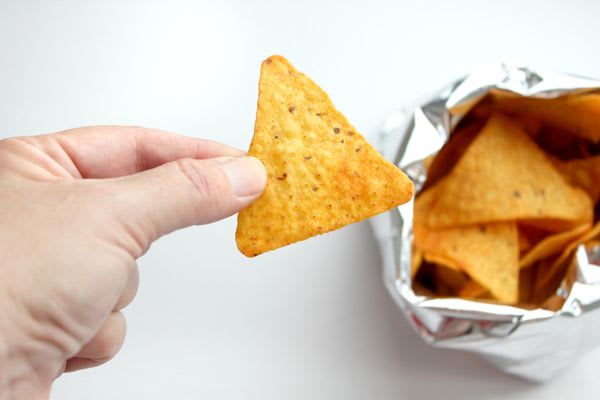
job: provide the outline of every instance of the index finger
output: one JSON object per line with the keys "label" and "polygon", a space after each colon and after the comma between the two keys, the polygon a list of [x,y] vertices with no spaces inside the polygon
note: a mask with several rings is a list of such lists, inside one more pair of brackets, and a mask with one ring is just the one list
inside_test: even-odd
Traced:
{"label": "index finger", "polygon": [[[244,155],[245,152],[223,144],[209,140],[194,138],[154,129],[132,126],[93,126],[71,129],[53,134],[40,136],[35,138],[45,152],[66,168],[75,176],[94,179],[118,177],[128,175],[150,169],[168,162],[183,158],[205,159],[226,156],[238,157]],[[57,145],[64,153],[57,152]]]}

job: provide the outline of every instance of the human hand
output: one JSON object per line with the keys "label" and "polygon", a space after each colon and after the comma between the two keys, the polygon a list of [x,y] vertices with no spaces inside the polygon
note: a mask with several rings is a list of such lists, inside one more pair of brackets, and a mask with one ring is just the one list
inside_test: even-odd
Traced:
{"label": "human hand", "polygon": [[121,347],[125,334],[125,320],[120,310],[131,302],[137,290],[138,274],[136,259],[146,252],[153,241],[165,234],[190,225],[209,223],[231,215],[249,204],[259,196],[266,184],[266,175],[261,162],[240,151],[215,142],[189,138],[155,130],[132,127],[87,127],[48,135],[7,139],[0,142],[0,399],[48,399],[53,380],[63,372],[100,365],[113,357]]}

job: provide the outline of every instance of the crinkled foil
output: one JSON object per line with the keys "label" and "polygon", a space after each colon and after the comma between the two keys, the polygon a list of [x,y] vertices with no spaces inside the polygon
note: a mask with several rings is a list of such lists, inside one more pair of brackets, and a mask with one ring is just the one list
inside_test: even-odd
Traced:
{"label": "crinkled foil", "polygon": [[[434,298],[416,294],[411,287],[412,206],[413,201],[370,220],[382,254],[385,285],[394,299],[422,339],[433,346],[464,350],[479,354],[505,372],[535,381],[548,380],[565,368],[577,356],[600,344],[600,310],[594,310],[600,306],[600,254],[593,254],[582,246],[577,249],[571,275],[565,278],[556,293],[564,303],[558,311],[551,311],[543,308],[531,309],[457,298]],[[396,111],[386,120],[380,138],[380,149],[384,156],[404,170],[414,182],[417,190],[421,189],[426,178],[423,160],[438,151],[448,139],[452,129],[471,107],[491,89],[504,89],[527,96],[554,97],[567,94],[600,91],[600,81],[531,68],[500,64],[481,69],[449,85],[422,105]]]}

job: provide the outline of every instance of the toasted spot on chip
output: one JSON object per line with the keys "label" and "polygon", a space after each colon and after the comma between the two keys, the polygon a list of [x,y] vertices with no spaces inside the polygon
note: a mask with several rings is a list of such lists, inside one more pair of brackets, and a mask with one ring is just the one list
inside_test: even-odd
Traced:
{"label": "toasted spot on chip", "polygon": [[[266,167],[268,179],[265,191],[257,201],[239,213],[235,240],[242,254],[253,256],[371,217],[408,201],[413,195],[413,184],[402,171],[384,159],[356,130],[334,106],[327,94],[305,75],[295,70],[282,56],[272,56],[262,64],[259,85],[259,95],[254,134],[248,154],[261,160]],[[341,131],[354,133],[340,140]]]}

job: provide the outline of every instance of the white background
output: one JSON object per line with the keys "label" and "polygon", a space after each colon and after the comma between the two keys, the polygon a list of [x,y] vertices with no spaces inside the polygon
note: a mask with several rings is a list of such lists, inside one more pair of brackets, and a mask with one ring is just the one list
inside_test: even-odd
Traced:
{"label": "white background", "polygon": [[[598,48],[600,3],[592,1],[400,2],[256,1],[252,2],[116,1],[1,1],[0,6],[0,137],[50,132],[89,124],[137,124],[208,138],[246,148],[252,135],[260,60],[276,52],[285,56],[316,80],[362,133],[373,135],[387,112],[415,100],[481,64],[502,60],[517,61],[590,76],[600,76],[600,52]],[[419,340],[385,292],[380,277],[380,261],[368,224],[363,223],[249,260],[238,253],[233,239],[235,218],[212,225],[187,229],[159,240],[140,262],[141,286],[136,301],[126,310],[129,326],[126,344],[115,360],[100,368],[63,376],[55,384],[52,399],[236,399],[422,399],[512,399],[593,398],[599,392],[600,350],[587,355],[554,381],[540,387],[502,374],[475,356],[430,348]]]}

